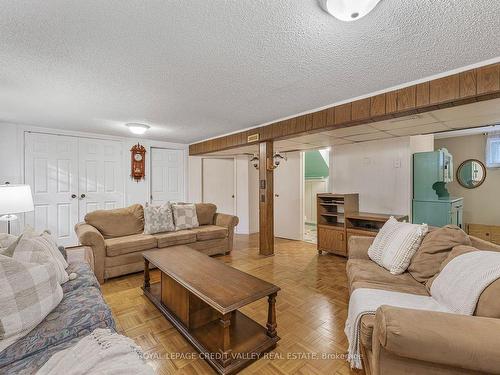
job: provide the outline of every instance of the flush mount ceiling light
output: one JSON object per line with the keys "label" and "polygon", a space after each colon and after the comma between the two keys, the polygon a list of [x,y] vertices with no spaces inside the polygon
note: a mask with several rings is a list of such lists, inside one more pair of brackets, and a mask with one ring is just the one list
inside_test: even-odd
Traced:
{"label": "flush mount ceiling light", "polygon": [[321,7],[327,12],[336,18],[342,21],[354,21],[359,19],[363,17],[373,10],[380,0],[319,0]]}
{"label": "flush mount ceiling light", "polygon": [[127,123],[126,125],[133,134],[137,134],[140,135],[145,133],[150,127],[150,126],[144,124],[134,123]]}

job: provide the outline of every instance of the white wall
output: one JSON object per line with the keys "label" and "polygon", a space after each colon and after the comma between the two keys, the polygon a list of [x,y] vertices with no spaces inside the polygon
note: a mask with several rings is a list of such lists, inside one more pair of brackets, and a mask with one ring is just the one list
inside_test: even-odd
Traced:
{"label": "white wall", "polygon": [[340,145],[333,148],[333,158],[331,168],[333,192],[338,193],[359,193],[360,203],[360,211],[411,215],[412,185],[412,156],[414,152],[433,151],[433,136],[427,136],[405,137],[344,145]]}
{"label": "white wall", "polygon": [[248,177],[249,185],[249,233],[255,233],[259,232],[259,171],[249,163],[249,179]]}
{"label": "white wall", "polygon": [[[150,192],[150,147],[158,147],[174,149],[183,149],[185,155],[184,160],[185,170],[187,173],[187,165],[188,145],[144,139],[106,136],[90,133],[76,132],[16,124],[0,123],[0,184],[7,182],[14,183],[24,183],[24,133],[28,131],[73,136],[106,139],[122,142],[123,158],[125,205],[129,205],[135,203],[139,203],[143,204],[149,200]],[[147,149],[146,160],[146,177],[144,181],[136,182],[130,178],[130,148],[139,142]],[[188,176],[185,172],[184,182],[185,190],[185,196],[187,196]],[[0,231],[6,231],[6,226],[0,223]]]}

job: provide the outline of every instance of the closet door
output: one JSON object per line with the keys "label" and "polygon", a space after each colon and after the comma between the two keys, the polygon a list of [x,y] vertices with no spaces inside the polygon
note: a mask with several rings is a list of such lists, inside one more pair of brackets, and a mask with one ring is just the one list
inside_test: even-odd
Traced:
{"label": "closet door", "polygon": [[31,186],[34,202],[34,212],[25,213],[25,223],[38,230],[48,229],[56,237],[59,244],[65,246],[74,245],[78,243],[74,229],[74,225],[78,220],[78,140],[74,137],[51,135],[36,133],[25,133],[25,183]]}
{"label": "closet door", "polygon": [[165,203],[169,201],[184,201],[185,197],[184,192],[184,150],[156,148],[151,148],[151,203],[157,205]]}
{"label": "closet door", "polygon": [[80,203],[79,208],[79,217],[82,222],[87,213],[93,211],[100,209],[110,209],[123,207],[124,195],[124,180],[122,166],[122,144],[119,142],[86,138],[79,138],[79,193],[78,198]]}
{"label": "closet door", "polygon": [[217,212],[233,215],[235,214],[235,188],[234,165],[234,159],[224,158],[204,158],[202,161],[202,199],[204,203],[214,203],[217,207]]}

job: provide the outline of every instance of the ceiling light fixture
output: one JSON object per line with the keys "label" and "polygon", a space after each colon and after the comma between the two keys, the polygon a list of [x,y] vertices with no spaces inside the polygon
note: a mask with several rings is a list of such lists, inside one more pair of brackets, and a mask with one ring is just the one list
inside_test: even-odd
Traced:
{"label": "ceiling light fixture", "polygon": [[135,134],[140,135],[145,133],[150,127],[150,126],[144,124],[136,123],[127,123],[126,125],[133,134]]}
{"label": "ceiling light fixture", "polygon": [[348,22],[357,20],[365,16],[374,9],[376,5],[381,1],[379,0],[319,0],[321,7],[327,12],[339,20]]}

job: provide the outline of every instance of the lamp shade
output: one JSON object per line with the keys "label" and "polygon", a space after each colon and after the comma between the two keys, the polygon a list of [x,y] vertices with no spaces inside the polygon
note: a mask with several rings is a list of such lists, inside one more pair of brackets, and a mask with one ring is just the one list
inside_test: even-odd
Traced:
{"label": "lamp shade", "polygon": [[34,210],[33,200],[31,192],[31,189],[29,185],[0,185],[0,215],[19,213],[28,212]]}

